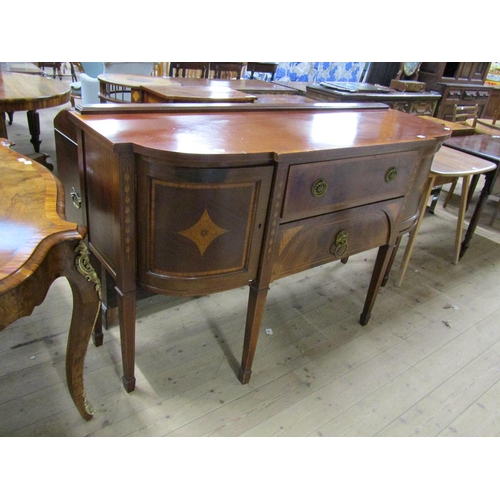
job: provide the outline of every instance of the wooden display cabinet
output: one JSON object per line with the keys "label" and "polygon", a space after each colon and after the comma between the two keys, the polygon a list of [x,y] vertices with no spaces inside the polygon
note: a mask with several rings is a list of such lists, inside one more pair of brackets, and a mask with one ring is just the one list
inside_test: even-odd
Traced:
{"label": "wooden display cabinet", "polygon": [[483,113],[482,117],[488,119],[493,118],[495,114],[500,108],[500,86],[495,87],[491,86],[491,94],[488,103],[484,112]]}
{"label": "wooden display cabinet", "polygon": [[453,115],[453,109],[455,105],[473,105],[478,104],[479,110],[479,117],[483,115],[492,92],[492,87],[484,84],[491,62],[423,62],[420,67],[419,74],[419,80],[425,82],[427,90],[437,91],[442,96],[437,105],[435,116],[440,119],[451,120]]}

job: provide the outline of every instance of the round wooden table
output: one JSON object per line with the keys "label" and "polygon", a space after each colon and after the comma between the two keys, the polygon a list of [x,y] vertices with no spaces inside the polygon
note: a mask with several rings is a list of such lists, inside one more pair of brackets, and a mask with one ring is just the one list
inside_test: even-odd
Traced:
{"label": "round wooden table", "polygon": [[30,142],[34,145],[35,152],[39,152],[41,142],[39,116],[37,110],[46,108],[55,107],[69,102],[70,96],[70,83],[35,75],[0,71],[0,137],[7,137],[7,128],[5,118],[5,113],[12,113],[16,111],[27,111],[28,125],[31,137]]}

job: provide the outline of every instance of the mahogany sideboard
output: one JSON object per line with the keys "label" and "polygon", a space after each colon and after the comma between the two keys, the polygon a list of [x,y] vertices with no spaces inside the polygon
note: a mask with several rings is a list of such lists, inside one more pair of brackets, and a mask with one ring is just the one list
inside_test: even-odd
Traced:
{"label": "mahogany sideboard", "polygon": [[[115,286],[121,337],[124,388],[129,392],[134,389],[136,299],[140,291],[183,296],[197,296],[249,285],[249,296],[241,366],[238,377],[242,383],[248,383],[269,287],[273,281],[338,259],[346,263],[349,256],[370,249],[379,248],[360,323],[367,324],[379,289],[386,277],[400,239],[417,221],[419,202],[434,154],[450,134],[443,126],[381,105],[368,104],[271,107],[254,105],[129,105],[98,105],[61,112],[55,121],[59,176],[66,187],[68,217],[77,217],[88,226],[88,247],[103,267],[103,289],[109,274]],[[68,209],[74,201],[81,209]]]}

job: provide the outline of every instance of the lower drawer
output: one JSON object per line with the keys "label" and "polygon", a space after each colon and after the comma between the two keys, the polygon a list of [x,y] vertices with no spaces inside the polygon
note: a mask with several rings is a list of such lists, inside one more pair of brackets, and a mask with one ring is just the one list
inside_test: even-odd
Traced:
{"label": "lower drawer", "polygon": [[278,236],[272,275],[273,280],[305,270],[322,264],[394,242],[397,236],[397,228],[396,224],[403,205],[403,198],[381,202],[370,205],[345,210],[281,225]]}

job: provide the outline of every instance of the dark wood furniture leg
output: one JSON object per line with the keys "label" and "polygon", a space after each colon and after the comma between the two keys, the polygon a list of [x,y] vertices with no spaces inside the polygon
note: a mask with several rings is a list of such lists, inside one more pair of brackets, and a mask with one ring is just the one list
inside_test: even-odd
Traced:
{"label": "dark wood furniture leg", "polygon": [[31,137],[30,142],[33,144],[35,152],[39,152],[41,143],[40,136],[40,128],[39,115],[36,110],[27,110],[27,118],[29,130]]}
{"label": "dark wood furniture leg", "polygon": [[368,323],[371,316],[371,312],[380,288],[386,276],[387,271],[395,253],[396,245],[385,245],[380,247],[378,252],[368,291],[363,310],[359,321],[361,325],[366,326]]}
{"label": "dark wood furniture leg", "polygon": [[132,392],[135,388],[136,379],[134,374],[135,366],[135,333],[136,311],[136,295],[135,291],[124,294],[116,287],[118,303],[118,309],[120,330],[123,372],[122,380],[124,388],[128,392]]}
{"label": "dark wood furniture leg", "polygon": [[396,243],[393,248],[391,256],[381,284],[382,288],[383,287],[387,284],[392,267],[399,248],[402,239],[401,235],[396,241]]}
{"label": "dark wood furniture leg", "polygon": [[259,289],[257,285],[251,284],[250,287],[246,323],[242,360],[238,375],[238,378],[242,384],[248,383],[252,372],[251,369],[255,353],[266,302],[269,287]]}
{"label": "dark wood furniture leg", "polygon": [[5,116],[5,112],[0,112],[0,137],[7,139],[8,139],[6,121]]}
{"label": "dark wood furniture leg", "polygon": [[462,243],[459,258],[460,259],[464,256],[469,246],[485,204],[491,192],[492,187],[497,174],[498,166],[497,169],[490,171],[485,174],[485,182],[468,227],[466,234]]}

